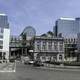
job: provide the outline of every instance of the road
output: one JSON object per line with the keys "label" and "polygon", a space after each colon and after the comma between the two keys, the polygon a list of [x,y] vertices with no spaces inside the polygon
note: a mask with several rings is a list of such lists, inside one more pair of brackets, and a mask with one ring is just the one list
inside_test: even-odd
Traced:
{"label": "road", "polygon": [[0,80],[80,80],[80,72],[78,71],[79,72],[75,71],[60,71],[52,70],[54,71],[50,70],[37,69],[31,66],[29,66],[22,64],[18,64],[17,62],[16,67],[16,72],[12,72],[0,73]]}

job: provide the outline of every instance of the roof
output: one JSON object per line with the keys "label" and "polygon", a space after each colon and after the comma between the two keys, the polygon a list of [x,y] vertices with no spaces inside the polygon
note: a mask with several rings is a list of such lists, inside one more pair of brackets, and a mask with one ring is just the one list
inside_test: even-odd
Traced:
{"label": "roof", "polygon": [[6,16],[6,14],[0,13],[0,16]]}
{"label": "roof", "polygon": [[51,37],[50,39],[50,37],[38,36],[33,37],[37,40],[62,40],[63,42],[64,38],[60,37],[62,38],[56,37]]}
{"label": "roof", "polygon": [[59,19],[64,20],[75,20],[75,18],[66,18],[62,17]]}

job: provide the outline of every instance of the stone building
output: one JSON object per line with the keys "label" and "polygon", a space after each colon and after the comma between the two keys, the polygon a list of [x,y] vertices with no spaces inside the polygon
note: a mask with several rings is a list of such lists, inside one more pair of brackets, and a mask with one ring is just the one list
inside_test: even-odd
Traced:
{"label": "stone building", "polygon": [[77,61],[77,38],[65,38],[64,40],[64,44],[65,56],[65,60],[68,61]]}
{"label": "stone building", "polygon": [[13,36],[15,35],[11,36],[10,43],[10,57],[14,57],[15,58],[23,56],[29,56],[30,58],[34,57],[31,55],[33,54],[28,51],[32,49],[31,42],[31,41],[36,34],[36,30],[32,27],[30,26],[29,26],[25,27],[25,28],[19,36]]}
{"label": "stone building", "polygon": [[64,61],[64,39],[61,37],[56,37],[49,32],[46,34],[44,34],[40,36],[35,36],[35,38],[33,40],[34,50],[33,48],[34,59],[40,59],[42,61]]}

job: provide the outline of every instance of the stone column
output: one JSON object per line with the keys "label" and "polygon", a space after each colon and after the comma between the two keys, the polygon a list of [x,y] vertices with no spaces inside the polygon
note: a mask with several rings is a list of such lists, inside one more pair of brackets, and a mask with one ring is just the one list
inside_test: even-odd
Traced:
{"label": "stone column", "polygon": [[54,51],[54,42],[52,42],[52,51]]}
{"label": "stone column", "polygon": [[42,50],[43,45],[43,41],[41,41],[41,53],[43,49]]}
{"label": "stone column", "polygon": [[46,43],[46,47],[47,49],[46,50],[48,51],[48,40]]}
{"label": "stone column", "polygon": [[58,52],[60,52],[60,43],[58,42],[57,48],[58,46]]}

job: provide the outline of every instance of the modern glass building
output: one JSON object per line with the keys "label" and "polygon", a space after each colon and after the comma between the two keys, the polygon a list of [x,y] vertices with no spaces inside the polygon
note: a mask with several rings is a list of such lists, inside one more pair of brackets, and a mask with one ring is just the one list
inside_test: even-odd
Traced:
{"label": "modern glass building", "polygon": [[76,38],[77,37],[77,33],[79,33],[80,29],[80,18],[61,18],[57,20],[56,23],[56,24],[54,28],[55,30],[54,29],[56,37],[59,33],[62,33],[62,36],[66,38]]}
{"label": "modern glass building", "polygon": [[64,37],[64,44],[65,48],[64,46],[65,50],[64,48],[65,52],[65,56],[68,61],[68,59],[72,61],[78,60],[77,59],[77,55],[76,57],[77,52],[77,48],[79,48],[79,46],[77,46],[77,39],[79,42],[78,38],[78,34],[80,31],[80,18],[61,18],[56,21],[56,26],[55,24],[54,30],[55,36],[59,36],[57,35],[62,34],[62,37]]}
{"label": "modern glass building", "polygon": [[3,28],[9,28],[8,18],[6,14],[0,14],[0,27]]}
{"label": "modern glass building", "polygon": [[9,57],[9,43],[10,35],[10,31],[9,27],[8,18],[6,14],[0,14],[0,59],[7,59],[8,61]]}

